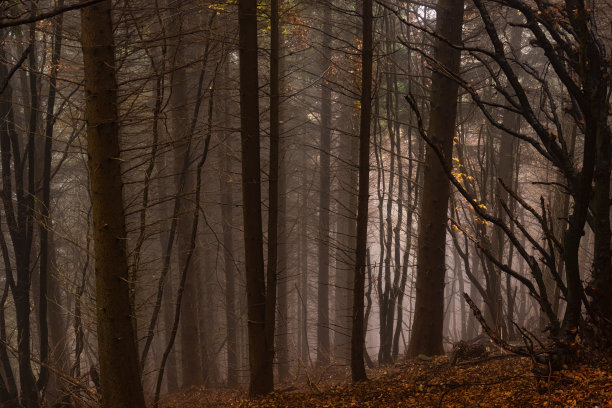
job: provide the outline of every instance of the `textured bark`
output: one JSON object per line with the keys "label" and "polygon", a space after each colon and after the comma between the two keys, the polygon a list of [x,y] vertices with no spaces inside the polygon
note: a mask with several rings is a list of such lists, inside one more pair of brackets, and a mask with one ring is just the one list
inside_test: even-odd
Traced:
{"label": "textured bark", "polygon": [[[443,327],[445,259],[447,212],[450,187],[449,182],[435,153],[428,146],[426,157],[418,243],[415,313],[408,353],[409,356],[442,354],[444,352],[442,343]],[[431,101],[428,135],[439,148],[449,166],[452,158],[452,142],[455,131],[455,123],[457,103],[457,83],[436,71],[432,74]],[[463,1],[449,0],[440,0],[437,6],[436,32],[450,43],[457,44],[461,42],[461,32],[463,17]],[[435,41],[435,58],[437,63],[452,73],[458,73],[460,61],[460,52],[439,39]]]}
{"label": "textured bark", "polygon": [[260,143],[258,84],[257,31],[257,2],[253,0],[240,0],[238,6],[239,14],[240,102],[242,159],[242,182],[246,280],[248,317],[249,361],[250,374],[249,393],[252,396],[265,394],[273,391],[273,369],[272,362],[268,357],[269,347],[266,332],[266,285],[264,273],[261,200]]}
{"label": "textured bark", "polygon": [[90,185],[92,201],[96,291],[98,349],[103,406],[111,408],[145,408],[145,403],[139,373],[136,343],[132,323],[132,312],[129,299],[128,268],[126,249],[126,235],[120,160],[117,88],[111,14],[111,0],[81,10],[82,42],[85,76],[86,111]]}
{"label": "textured bark", "polygon": [[373,37],[373,29],[372,0],[363,0],[362,26],[363,34],[361,90],[361,101],[359,147],[359,180],[356,253],[355,259],[353,301],[353,321],[351,341],[351,372],[353,382],[362,381],[367,379],[364,362],[365,344],[364,306],[367,242],[369,187],[369,175],[370,137],[372,94],[372,73],[373,51],[372,47]]}

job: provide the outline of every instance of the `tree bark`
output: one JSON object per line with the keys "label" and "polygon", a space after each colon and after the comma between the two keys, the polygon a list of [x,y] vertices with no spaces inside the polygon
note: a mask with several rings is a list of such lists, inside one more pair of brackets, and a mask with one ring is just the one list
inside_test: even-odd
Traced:
{"label": "tree bark", "polygon": [[128,268],[126,249],[126,233],[120,161],[117,87],[110,0],[81,10],[82,44],[85,74],[86,112],[90,183],[92,202],[95,264],[98,348],[103,406],[111,408],[144,408],[145,404],[139,373],[136,341],[132,324],[132,312],[129,299]]}
{"label": "tree bark", "polygon": [[266,285],[264,271],[261,199],[260,144],[257,41],[257,0],[239,0],[238,8],[239,12],[240,100],[242,163],[242,183],[246,278],[248,313],[249,362],[250,372],[249,394],[253,396],[265,394],[273,391],[273,367],[268,355],[270,349],[266,329]]}
{"label": "tree bark", "polygon": [[[409,356],[442,354],[444,350],[442,345],[443,327],[446,231],[448,200],[450,188],[448,179],[434,152],[428,146],[426,157],[418,243],[415,314],[408,352]],[[455,128],[458,84],[454,81],[444,76],[437,70],[432,75],[430,116],[428,133],[433,142],[438,145],[449,167],[452,159],[452,144]],[[463,0],[440,0],[437,6],[436,32],[443,38],[453,44],[460,44],[463,15]],[[458,73],[460,62],[460,52],[438,38],[435,42],[435,60],[443,69],[453,73]]]}

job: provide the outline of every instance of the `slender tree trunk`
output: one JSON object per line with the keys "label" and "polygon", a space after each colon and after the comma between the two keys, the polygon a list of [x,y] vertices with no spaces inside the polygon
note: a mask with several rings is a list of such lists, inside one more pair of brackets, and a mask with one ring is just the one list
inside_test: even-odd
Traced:
{"label": "slender tree trunk", "polygon": [[[283,135],[284,128],[282,124],[286,122],[287,118],[286,111],[281,104],[279,112],[279,168],[278,185],[279,193],[278,216],[278,280],[277,279],[278,290],[277,323],[278,327],[277,344],[276,348],[278,355],[278,372],[279,378],[287,378],[290,374],[289,339],[289,284],[290,278],[288,272],[288,250],[287,201],[287,165],[286,156],[287,152],[285,138]],[[283,75],[283,65],[281,62],[280,66],[281,78]],[[280,90],[284,89],[282,80]]]}
{"label": "slender tree trunk", "polygon": [[359,185],[357,223],[357,238],[354,279],[353,320],[351,343],[351,370],[353,382],[367,380],[364,363],[365,343],[364,308],[364,291],[366,268],[369,185],[369,172],[371,109],[372,97],[373,28],[372,0],[363,0],[363,8],[362,19],[363,29],[362,68],[362,83],[359,148]]}
{"label": "slender tree trunk", "polygon": [[[173,272],[173,263],[170,259],[171,255],[169,245],[169,241],[174,235],[171,231],[171,220],[174,212],[172,202],[168,197],[175,188],[173,184],[171,176],[167,170],[172,168],[170,159],[168,153],[164,152],[160,152],[156,157],[156,166],[160,173],[156,179],[158,194],[158,201],[162,203],[160,206],[159,217],[161,219],[159,239],[161,257],[160,258],[164,263],[168,261],[163,296],[161,300],[162,315],[164,331],[164,340],[166,344],[170,341],[171,331],[173,323],[173,318],[174,302],[173,295],[175,290],[174,283],[176,278]],[[167,393],[177,392],[179,388],[176,352],[174,349],[169,354],[165,370]],[[168,143],[166,139],[168,134],[164,131],[163,136],[162,143]]]}
{"label": "slender tree trunk", "polygon": [[329,307],[329,276],[330,254],[330,161],[331,139],[331,88],[325,79],[329,76],[328,72],[331,62],[331,11],[328,2],[325,2],[321,47],[321,73],[320,138],[319,161],[319,228],[318,251],[317,334],[317,365],[322,366],[329,364],[330,358],[330,330]]}
{"label": "slender tree trunk", "polygon": [[[233,388],[238,385],[238,354],[236,317],[235,292],[235,276],[236,272],[234,263],[233,212],[234,201],[233,197],[231,173],[231,148],[226,144],[230,141],[226,137],[223,149],[223,157],[222,161],[223,165],[220,179],[221,201],[222,228],[223,240],[223,255],[225,282],[225,311],[227,343],[227,386]],[[224,118],[230,118],[226,110],[228,106],[224,105]]]}
{"label": "slender tree trunk", "polygon": [[[405,290],[408,278],[408,265],[413,242],[412,238],[413,226],[413,217],[420,198],[420,190],[414,186],[421,180],[423,167],[419,159],[415,170],[413,165],[409,166],[406,191],[406,200],[409,204],[407,209],[406,220],[406,241],[403,259],[400,285],[399,286],[397,300],[397,320],[393,339],[392,356],[394,360],[397,360],[399,353],[399,342],[400,338],[403,334],[403,324],[404,320],[403,313],[403,302]],[[408,130],[408,157],[412,158],[412,135],[410,127]],[[416,182],[412,182],[413,172],[416,176]],[[400,172],[401,178],[404,172]],[[424,150],[420,147],[419,151]]]}
{"label": "slender tree trunk", "polygon": [[[335,270],[335,305],[334,355],[337,363],[350,365],[353,295],[353,281],[355,261],[356,241],[357,192],[358,188],[358,157],[359,153],[358,128],[358,112],[354,108],[356,101],[350,96],[339,93],[338,97],[339,117],[336,121],[339,125],[339,140],[337,154],[342,160],[336,160],[337,198],[337,229],[336,238],[337,246],[335,254],[336,261]],[[341,39],[347,43],[352,43],[355,37],[352,30],[344,30]],[[352,5],[357,9],[359,4]]]}
{"label": "slender tree trunk", "polygon": [[278,231],[279,209],[279,169],[280,147],[279,94],[279,0],[270,0],[270,36],[271,40],[270,63],[270,153],[269,186],[268,236],[267,257],[266,302],[265,308],[266,312],[265,324],[268,365],[272,366],[275,353],[275,327],[278,273],[278,252],[279,240]]}
{"label": "slender tree trunk", "polygon": [[117,88],[111,14],[111,1],[107,0],[81,10],[82,44],[85,74],[86,113],[88,144],[88,162],[93,213],[96,280],[97,325],[98,348],[103,406],[111,408],[144,408],[145,404],[139,373],[137,348],[132,323],[132,312],[129,299],[128,268],[126,249],[126,235],[120,161]]}
{"label": "slender tree trunk", "polygon": [[308,306],[309,296],[308,273],[309,269],[308,262],[309,257],[308,236],[308,218],[305,213],[308,203],[308,191],[306,187],[307,181],[305,176],[306,162],[307,161],[304,151],[301,155],[302,167],[302,178],[301,183],[303,187],[300,196],[300,209],[302,210],[298,221],[299,250],[298,258],[300,274],[299,275],[300,279],[299,286],[299,298],[298,300],[300,308],[299,325],[300,347],[298,352],[303,364],[310,363],[310,352],[308,334],[308,321],[309,313]]}
{"label": "slender tree trunk", "polygon": [[[45,120],[44,147],[41,151],[42,155],[42,169],[41,174],[37,175],[40,179],[40,206],[41,222],[39,239],[40,247],[40,313],[39,318],[41,326],[40,340],[41,360],[51,364],[62,373],[67,373],[70,365],[68,356],[66,352],[66,336],[64,330],[61,293],[60,287],[55,269],[55,251],[50,210],[51,180],[51,165],[53,130],[56,118],[54,114],[56,94],[57,76],[57,70],[53,69],[50,76],[46,115]],[[67,393],[67,385],[61,377],[52,373],[51,382],[46,390],[46,399],[53,402],[60,401]],[[54,44],[51,59],[51,67],[59,66],[62,44],[62,36],[63,16],[59,15],[55,22]],[[37,385],[39,389],[45,388],[49,375],[48,369],[42,366]],[[51,343],[52,355],[49,359],[49,339]],[[64,2],[60,0],[58,6],[62,6]]]}
{"label": "slender tree trunk", "polygon": [[[415,314],[408,352],[409,356],[442,354],[444,350],[442,345],[443,327],[446,231],[448,200],[450,188],[448,180],[437,157],[429,146],[426,157],[418,243]],[[455,131],[455,122],[457,107],[457,83],[435,71],[432,75],[430,116],[428,135],[439,148],[450,167],[452,157],[452,142]],[[437,6],[436,32],[443,38],[453,44],[460,44],[463,15],[463,0],[440,0]],[[458,73],[460,62],[460,52],[454,49],[441,40],[436,40],[435,59],[444,69],[454,73]]]}
{"label": "slender tree trunk", "polygon": [[[175,178],[178,197],[177,243],[178,257],[178,270],[182,272],[185,268],[191,245],[190,239],[194,215],[193,205],[194,201],[195,181],[194,167],[192,163],[190,119],[187,106],[188,97],[188,79],[186,68],[182,66],[185,62],[185,50],[182,41],[182,29],[183,19],[181,15],[182,10],[179,6],[173,13],[171,25],[172,41],[172,47],[170,52],[174,55],[175,61],[171,84],[172,90],[170,100],[171,110],[172,140]],[[181,313],[189,318],[181,318],[180,329],[180,347],[182,382],[182,386],[199,385],[203,382],[200,352],[197,302],[198,296],[196,283],[199,278],[199,270],[198,249],[192,254],[188,268],[186,285],[184,289],[181,309]]]}

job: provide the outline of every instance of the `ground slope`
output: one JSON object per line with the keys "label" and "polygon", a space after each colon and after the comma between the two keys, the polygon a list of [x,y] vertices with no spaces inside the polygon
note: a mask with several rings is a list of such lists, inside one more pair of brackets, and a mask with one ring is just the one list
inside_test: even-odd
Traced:
{"label": "ground slope", "polygon": [[192,388],[168,397],[162,403],[163,408],[235,407],[471,407],[565,407],[612,408],[612,367],[609,361],[602,359],[538,379],[531,371],[530,359],[509,356],[483,361],[464,361],[455,366],[450,366],[448,357],[444,356],[427,361],[418,359],[369,372],[370,381],[353,385],[347,380],[351,377],[330,374],[331,370],[311,374],[295,380],[293,384],[283,384],[276,389],[280,390],[264,398],[249,400],[243,391],[215,389]]}

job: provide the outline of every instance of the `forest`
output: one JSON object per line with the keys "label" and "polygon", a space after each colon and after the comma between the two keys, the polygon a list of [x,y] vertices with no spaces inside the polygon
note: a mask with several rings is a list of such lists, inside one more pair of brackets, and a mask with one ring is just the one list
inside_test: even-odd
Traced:
{"label": "forest", "polygon": [[612,1],[599,0],[0,0],[0,408],[76,407],[139,408],[259,406],[493,407],[512,406],[605,407],[612,403]]}

